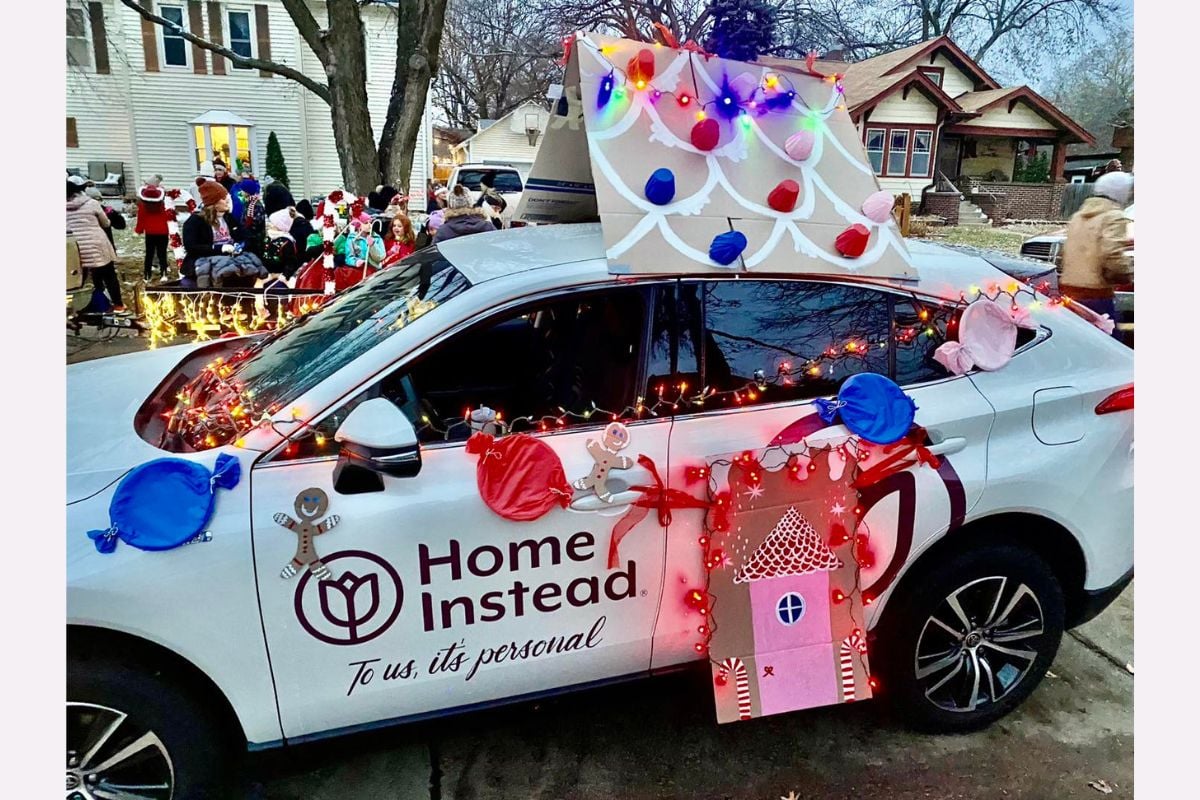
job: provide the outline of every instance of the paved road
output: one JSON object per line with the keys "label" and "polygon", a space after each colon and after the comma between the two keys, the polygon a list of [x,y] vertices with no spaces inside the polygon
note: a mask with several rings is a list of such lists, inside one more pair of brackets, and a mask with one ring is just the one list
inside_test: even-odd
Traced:
{"label": "paved road", "polygon": [[247,766],[254,800],[429,799],[434,800],[672,798],[771,800],[795,792],[797,798],[831,800],[885,797],[891,800],[949,800],[953,798],[1097,799],[1106,796],[1088,783],[1103,780],[1114,789],[1109,798],[1133,797],[1133,676],[1125,667],[1133,658],[1133,591],[1132,586],[1103,616],[1065,637],[1051,674],[1019,711],[985,731],[956,737],[931,737],[910,733],[873,703],[814,710],[724,726],[715,725],[707,674],[681,673],[561,698],[255,756]]}

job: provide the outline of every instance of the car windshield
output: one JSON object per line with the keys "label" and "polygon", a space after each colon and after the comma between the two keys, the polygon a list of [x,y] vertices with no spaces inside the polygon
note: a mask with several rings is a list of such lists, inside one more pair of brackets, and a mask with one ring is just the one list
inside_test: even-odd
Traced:
{"label": "car windshield", "polygon": [[519,192],[523,189],[520,178],[516,172],[507,170],[467,169],[459,171],[456,181],[472,191],[480,191],[483,176],[489,174],[493,176],[493,187],[500,192]]}
{"label": "car windshield", "polygon": [[469,281],[443,257],[435,246],[419,252],[342,293],[321,310],[264,337],[226,360],[211,363],[178,394],[168,427],[176,445],[198,450],[226,444],[254,426],[264,414],[273,414],[330,375],[431,310],[469,288]]}

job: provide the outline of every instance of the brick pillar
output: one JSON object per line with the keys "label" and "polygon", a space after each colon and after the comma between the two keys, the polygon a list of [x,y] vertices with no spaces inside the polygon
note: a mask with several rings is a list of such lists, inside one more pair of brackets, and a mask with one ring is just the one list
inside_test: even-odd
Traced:
{"label": "brick pillar", "polygon": [[1064,175],[1066,151],[1066,145],[1061,138],[1056,140],[1053,146],[1052,156],[1050,166],[1050,178],[1053,183],[1064,183],[1065,179]]}

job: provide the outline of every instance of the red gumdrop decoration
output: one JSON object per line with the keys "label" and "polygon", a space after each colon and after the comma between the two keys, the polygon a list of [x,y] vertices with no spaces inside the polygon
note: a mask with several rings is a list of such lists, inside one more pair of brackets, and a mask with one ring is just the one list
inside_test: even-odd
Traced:
{"label": "red gumdrop decoration", "polygon": [[778,184],[769,194],[767,200],[769,206],[774,210],[781,213],[791,212],[794,208],[799,194],[799,185],[795,180],[785,179]]}
{"label": "red gumdrop decoration", "polygon": [[864,225],[856,223],[840,233],[835,241],[835,248],[843,257],[856,258],[862,255],[866,248],[870,235],[869,231]]}
{"label": "red gumdrop decoration", "polygon": [[710,117],[697,122],[692,128],[690,138],[693,145],[699,150],[707,152],[712,150],[717,146],[720,135],[720,130],[718,122]]}
{"label": "red gumdrop decoration", "polygon": [[628,61],[626,70],[628,78],[635,83],[639,81],[649,82],[653,78],[655,71],[655,61],[653,53],[648,49],[641,49],[635,56]]}
{"label": "red gumdrop decoration", "polygon": [[727,684],[728,678],[727,674],[724,672],[720,672],[714,677],[714,681],[717,686],[724,686]]}

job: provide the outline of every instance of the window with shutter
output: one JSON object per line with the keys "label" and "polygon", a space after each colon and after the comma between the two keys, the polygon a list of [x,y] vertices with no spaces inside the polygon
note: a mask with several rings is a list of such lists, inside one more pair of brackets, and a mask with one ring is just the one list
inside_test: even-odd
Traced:
{"label": "window with shutter", "polygon": [[69,67],[92,67],[92,52],[88,34],[88,20],[84,9],[79,7],[67,7],[66,14],[67,61]]}
{"label": "window with shutter", "polygon": [[76,120],[74,117],[66,117],[67,133],[67,148],[79,148]]}

